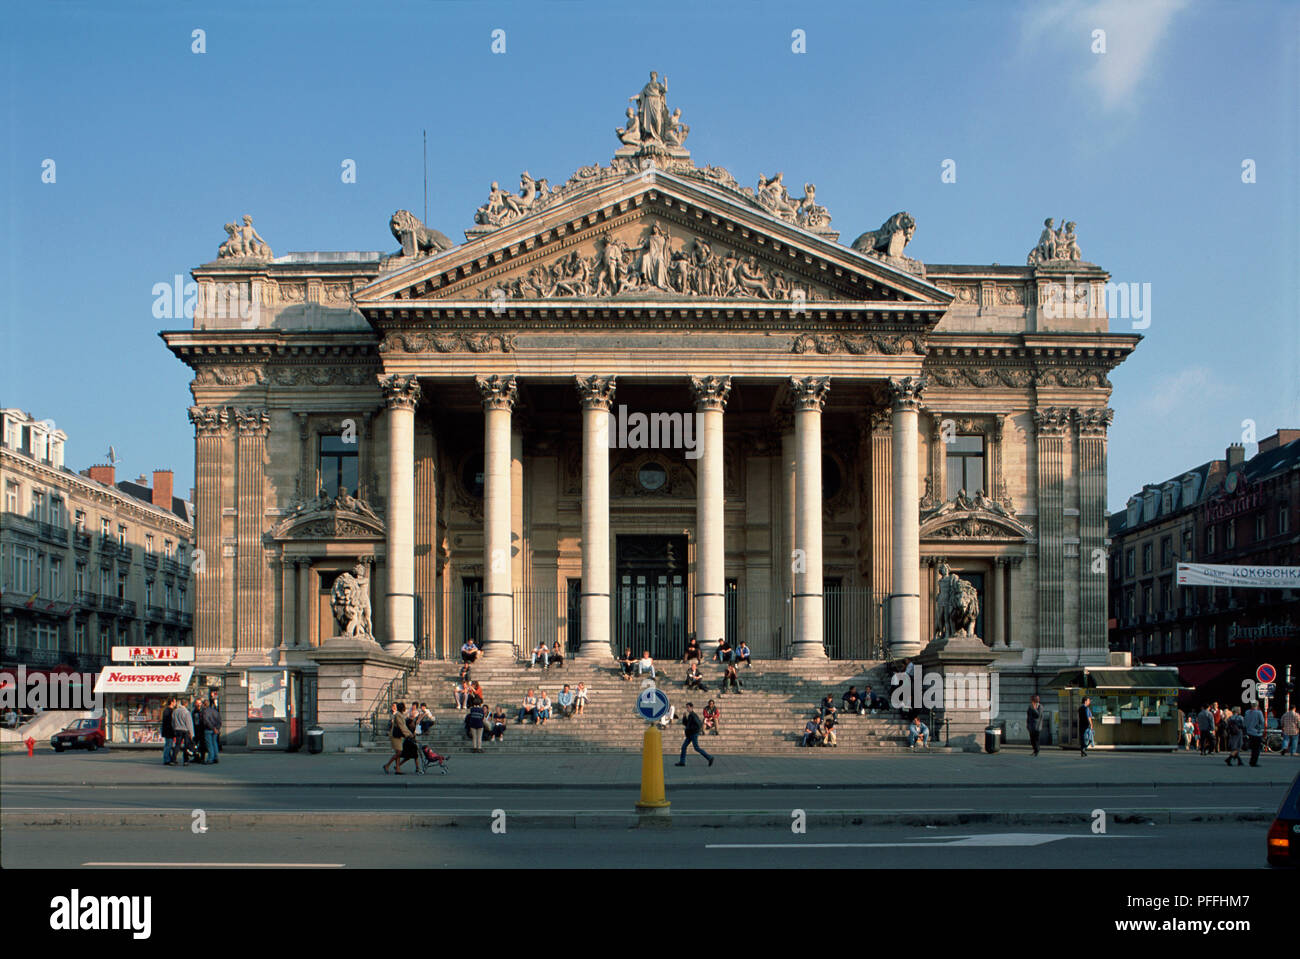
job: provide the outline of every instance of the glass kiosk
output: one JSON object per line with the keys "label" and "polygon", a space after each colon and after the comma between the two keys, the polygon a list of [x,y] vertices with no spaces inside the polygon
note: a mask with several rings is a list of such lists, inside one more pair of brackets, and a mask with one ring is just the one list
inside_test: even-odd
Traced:
{"label": "glass kiosk", "polygon": [[1180,733],[1178,693],[1189,688],[1182,684],[1177,667],[1141,666],[1108,666],[1066,670],[1059,673],[1046,687],[1059,691],[1059,743],[1062,748],[1079,749],[1081,732],[1078,713],[1084,696],[1091,697],[1094,737],[1093,749],[1173,750],[1178,748]]}
{"label": "glass kiosk", "polygon": [[247,748],[284,751],[298,748],[302,742],[301,718],[303,687],[302,674],[280,667],[263,667],[247,669]]}

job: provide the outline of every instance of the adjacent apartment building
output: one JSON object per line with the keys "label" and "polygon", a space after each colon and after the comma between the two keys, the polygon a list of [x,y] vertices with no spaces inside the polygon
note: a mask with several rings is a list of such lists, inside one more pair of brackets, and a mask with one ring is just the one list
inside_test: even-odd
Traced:
{"label": "adjacent apartment building", "polygon": [[3,498],[0,522],[0,666],[47,669],[62,665],[77,670],[96,670],[108,662],[112,645],[192,645],[192,574],[193,512],[191,503],[174,495],[172,470],[160,470],[132,481],[115,481],[114,465],[95,465],[79,474],[64,466],[66,433],[17,409],[2,409],[3,431],[0,447],[0,494]]}
{"label": "adjacent apartment building", "polygon": [[1191,698],[1229,703],[1241,702],[1242,682],[1251,678],[1260,662],[1272,663],[1284,679],[1289,664],[1295,677],[1300,671],[1300,591],[1275,588],[1253,589],[1177,585],[1178,562],[1263,566],[1300,566],[1300,533],[1295,526],[1300,507],[1300,429],[1283,429],[1259,442],[1256,454],[1247,460],[1242,444],[1229,445],[1223,459],[1211,460],[1158,484],[1149,484],[1128,500],[1127,509],[1110,516],[1110,641],[1112,650],[1130,651],[1140,660],[1179,667],[1183,681],[1198,688]]}

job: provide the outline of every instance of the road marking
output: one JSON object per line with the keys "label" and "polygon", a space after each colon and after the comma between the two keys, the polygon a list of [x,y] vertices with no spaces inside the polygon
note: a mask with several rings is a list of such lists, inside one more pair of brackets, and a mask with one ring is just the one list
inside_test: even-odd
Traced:
{"label": "road marking", "polygon": [[201,867],[224,868],[342,868],[346,864],[338,863],[269,863],[247,862],[216,862],[188,861],[186,862],[83,862],[82,867],[141,868],[190,868]]}
{"label": "road marking", "polygon": [[706,844],[706,849],[855,848],[939,848],[959,846],[992,847],[1013,847],[1036,846],[1067,839],[1122,838],[1135,838],[1068,834],[1007,833],[962,837],[925,842],[836,843],[763,843],[741,844]]}

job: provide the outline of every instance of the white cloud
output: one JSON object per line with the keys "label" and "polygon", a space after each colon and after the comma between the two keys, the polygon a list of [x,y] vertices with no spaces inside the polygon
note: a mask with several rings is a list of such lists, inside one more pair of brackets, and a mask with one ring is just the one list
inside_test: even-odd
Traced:
{"label": "white cloud", "polygon": [[1176,16],[1190,5],[1190,0],[1093,0],[1059,0],[1059,2],[1033,3],[1025,8],[1022,24],[1022,42],[1042,55],[1046,53],[1053,61],[1062,49],[1091,50],[1094,30],[1105,30],[1106,53],[1088,53],[1091,61],[1082,75],[1106,110],[1132,103],[1136,92],[1153,70],[1156,52]]}
{"label": "white cloud", "polygon": [[1135,403],[1144,413],[1163,418],[1178,410],[1185,423],[1203,421],[1199,416],[1187,416],[1192,413],[1210,413],[1209,407],[1236,394],[1236,388],[1217,378],[1212,370],[1206,367],[1194,366],[1167,374],[1154,381],[1149,390],[1144,390]]}

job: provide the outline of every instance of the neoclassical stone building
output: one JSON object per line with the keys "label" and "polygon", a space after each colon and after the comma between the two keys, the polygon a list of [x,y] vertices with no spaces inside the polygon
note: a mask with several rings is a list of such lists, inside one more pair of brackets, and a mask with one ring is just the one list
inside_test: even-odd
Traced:
{"label": "neoclassical stone building", "polygon": [[368,566],[374,633],[388,657],[454,658],[468,636],[485,644],[487,656],[511,657],[558,640],[581,658],[608,659],[614,646],[678,656],[686,636],[745,638],[757,657],[874,659],[918,653],[934,633],[935,568],[942,558],[979,590],[983,610],[978,629],[1005,678],[1031,682],[1069,664],[1106,661],[1105,505],[1109,374],[1140,338],[1107,332],[1103,269],[1081,259],[1073,227],[1046,228],[1026,267],[922,264],[904,253],[917,225],[905,212],[845,245],[811,184],[793,198],[779,173],[745,189],[723,168],[696,164],[684,144],[689,132],[653,77],[630,110],[610,165],[584,167],[556,188],[524,172],[518,194],[494,185],[459,245],[402,210],[390,222],[400,253],[298,253],[275,257],[249,221],[230,225],[217,259],[193,270],[200,294],[193,329],[163,332],[166,345],[193,370],[198,546],[209,560],[197,583],[196,628],[199,662],[313,669],[337,628],[330,606],[331,584],[359,561]]}

